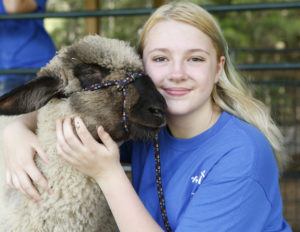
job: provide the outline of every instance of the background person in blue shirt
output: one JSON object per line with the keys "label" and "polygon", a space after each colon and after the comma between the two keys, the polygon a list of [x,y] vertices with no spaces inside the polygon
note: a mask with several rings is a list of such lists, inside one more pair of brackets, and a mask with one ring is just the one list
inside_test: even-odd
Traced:
{"label": "background person in blue shirt", "polygon": [[[161,130],[158,136],[160,146],[162,181],[166,210],[172,231],[188,232],[199,231],[228,231],[233,232],[292,231],[282,215],[282,204],[279,187],[277,163],[282,167],[285,162],[285,156],[281,154],[282,148],[280,132],[265,109],[264,105],[250,95],[231,63],[226,42],[217,23],[209,13],[195,4],[178,2],[161,6],[147,21],[140,36],[139,51],[142,56],[145,69],[168,104],[167,126]],[[98,127],[98,135],[104,144],[99,144],[90,134],[79,117],[57,121],[58,153],[67,161],[79,170],[95,179],[105,195],[121,232],[131,231],[161,231],[165,230],[160,209],[156,186],[153,142],[137,141],[130,141],[123,144],[120,149],[102,127]],[[36,125],[36,113],[30,113],[19,118],[7,127],[5,133],[7,169],[7,182],[12,186],[36,201],[42,200],[30,181],[35,182],[48,191],[47,182],[35,165],[32,159],[35,150],[47,162],[46,154],[41,148],[33,131]],[[130,161],[132,165],[132,185],[128,179],[120,163],[120,156],[123,161]],[[75,120],[76,132],[72,130],[71,121]],[[14,146],[17,139],[19,147]]]}
{"label": "background person in blue shirt", "polygon": [[[0,42],[1,46],[0,53],[0,69],[23,68],[39,68],[45,65],[55,54],[55,47],[50,37],[44,28],[42,19],[34,19],[30,20],[0,20]],[[0,0],[0,14],[5,14],[37,12],[45,12],[46,4],[46,0]],[[1,95],[34,78],[36,75],[18,75],[14,74],[6,75],[2,74],[0,77],[1,86],[0,91],[0,95]]]}

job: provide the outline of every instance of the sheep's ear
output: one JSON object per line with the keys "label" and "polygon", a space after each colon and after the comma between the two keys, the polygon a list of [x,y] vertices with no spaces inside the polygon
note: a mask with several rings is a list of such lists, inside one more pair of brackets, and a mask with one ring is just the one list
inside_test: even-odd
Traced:
{"label": "sheep's ear", "polygon": [[29,82],[22,86],[18,87],[10,92],[7,93],[0,97],[0,114],[5,115],[15,115],[32,112],[40,108],[46,104],[52,97],[59,93],[60,89],[62,89],[63,84],[61,79],[52,77],[45,76],[43,77],[38,77]]}

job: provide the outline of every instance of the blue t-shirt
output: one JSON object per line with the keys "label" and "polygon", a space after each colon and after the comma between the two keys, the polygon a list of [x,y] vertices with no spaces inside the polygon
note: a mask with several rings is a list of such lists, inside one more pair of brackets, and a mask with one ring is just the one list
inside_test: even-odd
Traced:
{"label": "blue t-shirt", "polygon": [[[31,19],[29,20],[0,20],[0,69],[19,68],[39,68],[45,65],[55,54],[56,49],[50,37],[43,27],[43,19]],[[45,12],[46,0],[35,0],[39,7],[35,12]],[[7,13],[3,4],[3,0],[0,0],[0,14],[5,14]]]}
{"label": "blue t-shirt", "polygon": [[[262,133],[254,127],[240,120],[227,112],[223,112],[214,126],[199,135],[189,139],[179,139],[172,137],[165,126],[159,134],[159,145],[160,149],[162,181],[168,218],[173,231],[187,232],[201,231],[210,232],[219,232],[228,231],[232,232],[291,231],[290,227],[282,217],[282,202],[279,188],[277,167],[271,147]],[[153,142],[133,141],[121,145],[121,156],[124,161],[131,159],[132,167],[132,176],[133,186],[147,209],[155,220],[164,228],[158,200],[155,178],[155,168]]]}

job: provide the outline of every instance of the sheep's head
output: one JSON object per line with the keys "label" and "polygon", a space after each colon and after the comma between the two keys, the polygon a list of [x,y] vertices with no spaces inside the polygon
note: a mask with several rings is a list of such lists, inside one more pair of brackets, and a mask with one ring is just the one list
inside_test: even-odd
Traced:
{"label": "sheep's head", "polygon": [[[68,100],[74,112],[82,117],[92,134],[96,137],[96,127],[101,124],[110,133],[114,140],[118,141],[122,141],[129,138],[136,139],[151,139],[165,123],[166,104],[163,98],[156,89],[152,81],[148,76],[143,74],[143,67],[140,59],[132,47],[123,41],[112,39],[103,38],[95,35],[86,37],[71,46],[64,48],[38,73],[38,77],[24,85],[0,97],[0,114],[9,115],[14,115],[26,113],[36,110],[40,108],[53,98],[58,98],[64,101]],[[126,88],[125,94],[122,89],[115,86],[104,86],[97,90],[93,91],[83,91],[87,88],[94,84],[112,83],[113,85],[117,80],[124,81],[126,78],[130,80],[124,88]],[[125,120],[129,133],[127,133],[124,127]],[[124,102],[124,96],[126,94],[126,102]],[[126,119],[122,114],[126,112]]]}

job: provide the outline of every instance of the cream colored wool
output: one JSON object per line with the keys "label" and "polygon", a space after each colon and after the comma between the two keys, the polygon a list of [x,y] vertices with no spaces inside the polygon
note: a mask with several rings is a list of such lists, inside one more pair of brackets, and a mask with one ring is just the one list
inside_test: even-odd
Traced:
{"label": "cream colored wool", "polygon": [[[64,161],[56,152],[56,148],[55,119],[61,118],[74,114],[70,108],[67,101],[58,102],[55,100],[50,102],[39,111],[38,120],[38,129],[37,134],[50,162],[47,166],[36,155],[36,161],[40,169],[48,180],[50,186],[54,193],[50,195],[39,189],[42,194],[43,202],[39,204],[27,199],[20,193],[6,185],[2,166],[1,168],[1,176],[0,221],[0,231],[7,232],[11,231],[24,232],[30,232],[37,231],[41,232],[86,231],[101,231],[106,232],[113,231],[117,231],[116,225],[103,195],[98,185],[92,179],[87,177],[80,173]],[[8,117],[2,117],[1,121],[11,120]]]}

